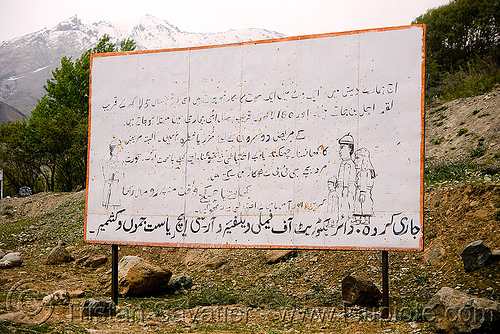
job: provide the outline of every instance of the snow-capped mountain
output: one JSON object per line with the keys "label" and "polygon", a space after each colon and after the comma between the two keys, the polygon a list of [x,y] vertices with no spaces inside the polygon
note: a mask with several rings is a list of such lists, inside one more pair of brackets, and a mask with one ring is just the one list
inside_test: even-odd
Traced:
{"label": "snow-capped mountain", "polygon": [[230,43],[283,37],[284,35],[277,32],[260,29],[251,29],[233,30],[217,33],[201,33],[185,32],[170,24],[166,21],[147,14],[136,23],[128,25],[114,24],[106,21],[84,24],[76,15],[49,29],[45,29],[0,43],[0,100],[18,109],[25,114],[29,115],[36,104],[37,100],[45,94],[43,87],[51,76],[51,71],[60,65],[60,59],[64,56],[72,56],[75,61],[84,51],[96,45],[98,41],[104,34],[109,34],[115,43],[127,38],[131,38],[137,43],[137,50],[160,49]]}

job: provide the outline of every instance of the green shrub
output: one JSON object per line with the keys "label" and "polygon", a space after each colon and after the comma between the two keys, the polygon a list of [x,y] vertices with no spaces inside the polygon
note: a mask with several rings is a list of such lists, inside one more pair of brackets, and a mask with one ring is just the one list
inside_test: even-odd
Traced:
{"label": "green shrub", "polygon": [[226,305],[230,305],[235,304],[237,300],[236,296],[235,296],[225,289],[220,289],[216,287],[206,288],[200,290],[196,290],[192,292],[188,295],[188,308],[191,308],[197,306]]}
{"label": "green shrub", "polygon": [[481,145],[478,145],[476,148],[471,151],[471,158],[478,158],[482,156],[486,153],[487,148]]}
{"label": "green shrub", "polygon": [[265,285],[254,285],[248,290],[244,293],[242,301],[244,305],[251,307],[272,308],[280,307],[281,308],[292,307],[296,306],[296,300],[292,297],[288,297],[279,291],[275,286]]}
{"label": "green shrub", "polygon": [[424,308],[425,306],[421,303],[415,300],[410,300],[403,305],[396,316],[398,320],[406,321],[409,322],[413,321],[420,322],[424,321]]}
{"label": "green shrub", "polygon": [[424,169],[424,181],[428,184],[436,183],[446,181],[456,181],[461,180],[465,178],[468,165],[466,161],[462,161],[436,160],[438,161],[433,161],[427,164]]}

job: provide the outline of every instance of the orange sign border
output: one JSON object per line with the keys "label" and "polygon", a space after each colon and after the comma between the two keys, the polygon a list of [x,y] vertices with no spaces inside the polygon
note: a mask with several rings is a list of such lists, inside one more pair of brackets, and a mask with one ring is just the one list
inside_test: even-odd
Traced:
{"label": "orange sign border", "polygon": [[[113,52],[107,53],[91,54],[90,61],[89,92],[89,111],[88,134],[87,159],[86,194],[86,200],[84,230],[84,240],[86,243],[131,245],[154,246],[177,248],[238,249],[305,249],[328,250],[356,250],[409,251],[423,251],[424,213],[424,183],[423,179],[424,175],[424,141],[425,125],[424,121],[425,111],[425,54],[426,46],[425,42],[426,30],[425,24],[417,24],[413,25],[409,25],[339,32],[296,36],[245,42],[191,47],[150,50]],[[387,31],[408,29],[420,26],[422,30],[422,65],[421,110],[421,116],[420,179],[420,209],[421,235],[418,248],[386,247],[366,247],[344,246],[303,246],[305,245],[291,246],[277,245],[273,246],[269,245],[219,244],[144,242],[135,242],[87,240],[87,223],[88,197],[90,146],[91,122],[90,122],[92,110],[91,106],[92,90],[92,67],[94,58],[124,55],[131,55],[194,50],[208,49],[225,47],[275,43],[321,38],[341,36],[373,32]]]}

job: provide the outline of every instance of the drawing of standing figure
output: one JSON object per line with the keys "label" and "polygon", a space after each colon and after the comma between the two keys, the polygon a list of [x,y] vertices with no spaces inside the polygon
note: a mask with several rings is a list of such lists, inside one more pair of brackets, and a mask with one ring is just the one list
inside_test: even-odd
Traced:
{"label": "drawing of standing figure", "polygon": [[339,220],[339,204],[338,183],[337,178],[334,176],[328,180],[327,183],[328,192],[327,203],[327,213],[331,215],[331,217],[333,220],[333,225],[337,224]]}
{"label": "drawing of standing figure", "polygon": [[102,166],[102,171],[104,179],[103,196],[102,205],[108,210],[109,208],[114,209],[118,208],[121,204],[121,201],[119,197],[119,181],[120,181],[118,168],[117,149],[120,143],[118,140],[114,139],[109,143],[109,152],[110,156],[108,161],[106,165]]}
{"label": "drawing of standing figure", "polygon": [[357,150],[355,155],[356,163],[356,184],[357,184],[355,200],[355,207],[356,207],[354,216],[357,223],[366,225],[370,223],[370,219],[373,215],[373,204],[372,191],[376,174],[370,158],[370,153],[365,147]]}
{"label": "drawing of standing figure", "polygon": [[354,210],[354,198],[356,190],[356,176],[355,163],[353,159],[354,147],[354,137],[349,133],[348,133],[339,139],[340,150],[339,153],[341,160],[337,180],[340,191],[339,206],[340,217],[343,221],[347,222]]}

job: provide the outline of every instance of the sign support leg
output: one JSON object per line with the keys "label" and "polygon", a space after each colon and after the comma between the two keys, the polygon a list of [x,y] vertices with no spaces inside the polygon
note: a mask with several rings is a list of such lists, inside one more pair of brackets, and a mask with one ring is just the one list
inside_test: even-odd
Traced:
{"label": "sign support leg", "polygon": [[111,273],[112,277],[111,282],[111,298],[113,302],[114,302],[116,306],[118,303],[118,245],[114,244],[112,244],[112,254],[111,258],[112,266]]}
{"label": "sign support leg", "polygon": [[389,283],[388,266],[389,268],[388,259],[388,251],[382,251],[382,311],[381,315],[382,319],[388,319],[389,317]]}

